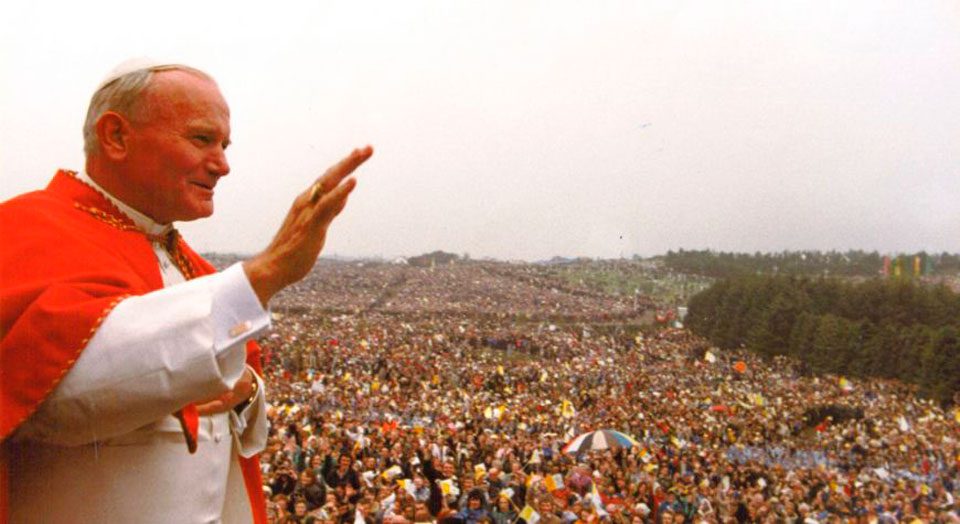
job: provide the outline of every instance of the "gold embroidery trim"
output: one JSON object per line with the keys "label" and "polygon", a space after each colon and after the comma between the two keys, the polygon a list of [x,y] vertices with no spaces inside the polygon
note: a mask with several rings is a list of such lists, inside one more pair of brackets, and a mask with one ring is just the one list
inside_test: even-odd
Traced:
{"label": "gold embroidery trim", "polygon": [[90,214],[94,217],[114,227],[123,231],[141,231],[136,226],[112,214],[97,208],[83,205],[77,202],[73,202],[75,207]]}
{"label": "gold embroidery trim", "polygon": [[[72,367],[83,350],[99,328],[102,323],[106,318],[119,303],[132,295],[127,294],[117,298],[104,309],[94,323],[85,339],[81,341],[80,346],[75,352],[73,358],[67,361],[66,365],[48,390],[44,392],[43,398],[47,398],[61,381],[63,377]],[[32,407],[24,416],[17,420],[13,427],[18,427],[35,412],[42,402],[42,400]],[[4,434],[1,438],[7,438]]]}

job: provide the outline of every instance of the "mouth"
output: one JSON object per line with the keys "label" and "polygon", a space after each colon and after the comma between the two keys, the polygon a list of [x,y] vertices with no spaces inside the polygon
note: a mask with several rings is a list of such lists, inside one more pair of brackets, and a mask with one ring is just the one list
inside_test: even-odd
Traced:
{"label": "mouth", "polygon": [[211,191],[213,191],[215,186],[214,184],[209,184],[201,182],[191,182],[191,184],[204,189]]}

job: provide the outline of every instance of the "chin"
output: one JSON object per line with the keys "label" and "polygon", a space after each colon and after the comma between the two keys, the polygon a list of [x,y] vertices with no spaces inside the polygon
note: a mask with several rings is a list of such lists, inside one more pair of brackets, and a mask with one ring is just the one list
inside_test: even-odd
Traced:
{"label": "chin", "polygon": [[206,206],[208,207],[194,208],[184,212],[177,218],[173,221],[180,222],[187,222],[209,217],[213,214],[213,206]]}

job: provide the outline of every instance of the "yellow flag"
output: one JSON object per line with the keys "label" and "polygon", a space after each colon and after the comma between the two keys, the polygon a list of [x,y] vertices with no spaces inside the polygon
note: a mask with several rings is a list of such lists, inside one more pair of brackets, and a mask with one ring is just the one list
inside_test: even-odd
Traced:
{"label": "yellow flag", "polygon": [[526,505],[520,513],[519,516],[521,518],[528,524],[536,524],[540,520],[540,516],[530,505]]}
{"label": "yellow flag", "polygon": [[651,459],[648,450],[645,448],[640,448],[639,454],[640,458],[644,463],[648,463]]}
{"label": "yellow flag", "polygon": [[552,476],[548,476],[544,478],[544,485],[548,491],[553,491],[556,489],[555,485],[554,480]]}
{"label": "yellow flag", "polygon": [[453,490],[453,481],[450,479],[446,479],[439,482],[443,496],[444,495],[450,495]]}
{"label": "yellow flag", "polygon": [[402,473],[402,469],[399,466],[395,465],[386,470],[381,474],[384,479],[389,480],[393,478]]}
{"label": "yellow flag", "polygon": [[562,476],[559,474],[555,474],[550,476],[545,477],[544,483],[548,490],[552,492],[556,490],[563,489],[564,485]]}
{"label": "yellow flag", "polygon": [[415,486],[414,482],[410,479],[399,479],[398,483],[402,489],[406,491],[410,496],[415,496]]}
{"label": "yellow flag", "polygon": [[505,373],[504,368],[502,365],[498,365],[497,368],[497,373],[502,376]]}

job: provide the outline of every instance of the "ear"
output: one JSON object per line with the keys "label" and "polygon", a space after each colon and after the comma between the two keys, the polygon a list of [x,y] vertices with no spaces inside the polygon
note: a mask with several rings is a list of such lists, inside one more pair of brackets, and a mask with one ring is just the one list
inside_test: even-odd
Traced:
{"label": "ear", "polygon": [[96,122],[95,129],[100,146],[101,152],[105,157],[115,161],[123,160],[129,152],[131,128],[130,123],[121,115],[112,111],[106,111]]}

